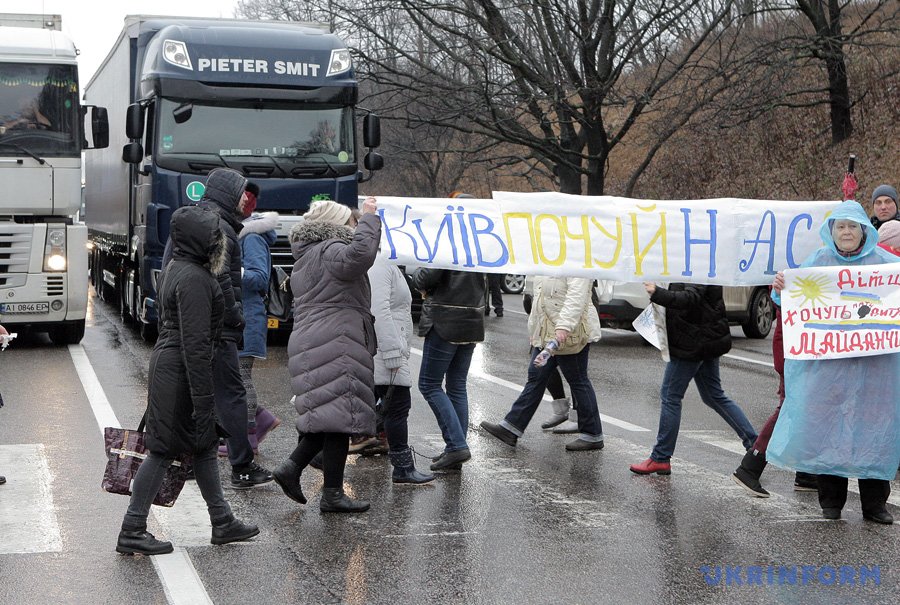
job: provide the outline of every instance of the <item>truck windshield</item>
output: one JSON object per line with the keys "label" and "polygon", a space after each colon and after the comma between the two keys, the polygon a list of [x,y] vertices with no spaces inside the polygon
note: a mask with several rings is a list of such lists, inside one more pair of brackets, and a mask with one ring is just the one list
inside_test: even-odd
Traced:
{"label": "truck windshield", "polygon": [[[348,107],[284,103],[248,103],[228,105],[210,105],[194,102],[190,110],[188,120],[183,120],[186,103],[163,98],[160,105],[160,115],[157,142],[157,163],[163,167],[189,156],[208,155],[226,162],[233,156],[268,158],[278,164],[321,166],[346,168],[349,163],[355,172],[354,135],[352,109]],[[183,122],[177,123],[172,112],[179,108]]]}
{"label": "truck windshield", "polygon": [[22,155],[22,147],[39,156],[46,157],[72,156],[80,154],[77,75],[75,66],[19,63],[0,63],[0,144],[0,156]]}

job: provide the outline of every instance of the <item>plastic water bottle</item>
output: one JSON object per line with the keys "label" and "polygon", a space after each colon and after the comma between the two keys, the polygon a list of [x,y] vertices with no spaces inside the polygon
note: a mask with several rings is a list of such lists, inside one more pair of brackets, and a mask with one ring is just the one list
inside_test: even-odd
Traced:
{"label": "plastic water bottle", "polygon": [[541,367],[545,365],[551,356],[555,354],[559,347],[559,342],[555,339],[550,339],[542,350],[535,358],[533,363],[535,367]]}

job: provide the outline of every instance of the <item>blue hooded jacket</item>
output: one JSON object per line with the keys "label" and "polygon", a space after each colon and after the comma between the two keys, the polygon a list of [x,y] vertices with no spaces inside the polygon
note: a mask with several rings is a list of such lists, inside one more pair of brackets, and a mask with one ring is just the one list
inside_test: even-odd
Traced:
{"label": "blue hooded jacket", "polygon": [[241,248],[242,266],[242,294],[245,325],[243,333],[243,347],[239,354],[240,357],[266,358],[267,315],[265,298],[268,292],[271,264],[270,248],[276,241],[276,228],[278,221],[278,214],[273,212],[254,214],[243,221],[243,228],[238,235]]}
{"label": "blue hooded jacket", "polygon": [[[786,396],[766,453],[767,460],[778,466],[808,473],[871,479],[893,480],[900,462],[900,353],[851,358],[812,360],[785,359]],[[820,229],[820,235],[825,245],[814,252],[802,263],[802,267],[882,264],[900,262],[900,258],[877,247],[878,234],[862,207],[854,200],[839,205]],[[832,220],[851,219],[862,226],[865,239],[859,253],[846,257],[840,255],[831,234]]]}

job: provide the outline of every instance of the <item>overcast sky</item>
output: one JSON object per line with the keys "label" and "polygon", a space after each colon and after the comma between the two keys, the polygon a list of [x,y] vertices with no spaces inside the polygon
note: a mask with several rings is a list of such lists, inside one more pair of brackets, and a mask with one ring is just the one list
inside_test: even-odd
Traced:
{"label": "overcast sky", "polygon": [[62,18],[62,31],[71,38],[80,52],[79,61],[79,79],[82,90],[109,52],[122,29],[124,17],[131,14],[212,17],[217,18],[230,18],[234,16],[236,0],[0,0],[0,13],[60,14]]}

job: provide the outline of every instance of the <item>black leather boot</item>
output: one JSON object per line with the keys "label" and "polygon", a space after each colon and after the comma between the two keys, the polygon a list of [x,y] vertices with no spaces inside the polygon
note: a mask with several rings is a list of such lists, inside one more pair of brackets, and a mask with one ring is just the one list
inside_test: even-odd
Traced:
{"label": "black leather boot", "polygon": [[750,449],[745,455],[740,465],[735,471],[732,476],[733,480],[739,485],[756,497],[766,498],[770,497],[770,493],[763,488],[759,480],[767,464],[764,453],[761,453],[754,449]]}
{"label": "black leather boot", "polygon": [[307,500],[303,493],[299,483],[301,471],[293,461],[288,459],[273,471],[273,479],[281,488],[285,494],[291,499],[301,504],[306,504]]}
{"label": "black leather boot", "polygon": [[123,554],[135,554],[152,555],[167,554],[173,552],[174,548],[171,542],[157,540],[155,537],[145,529],[131,530],[122,529],[118,537],[116,551]]}
{"label": "black leather boot", "polygon": [[369,502],[362,500],[354,500],[345,495],[342,488],[323,488],[320,503],[320,508],[321,512],[353,513],[366,512],[370,507]]}
{"label": "black leather boot", "polygon": [[213,523],[211,541],[215,545],[222,545],[234,542],[246,540],[259,534],[259,530],[257,526],[252,524],[247,524],[231,516],[230,519],[220,523]]}
{"label": "black leather boot", "polygon": [[390,459],[393,467],[392,479],[393,483],[409,484],[422,484],[435,480],[435,475],[422,473],[415,468],[413,454],[411,449],[408,447],[403,450],[389,452]]}

